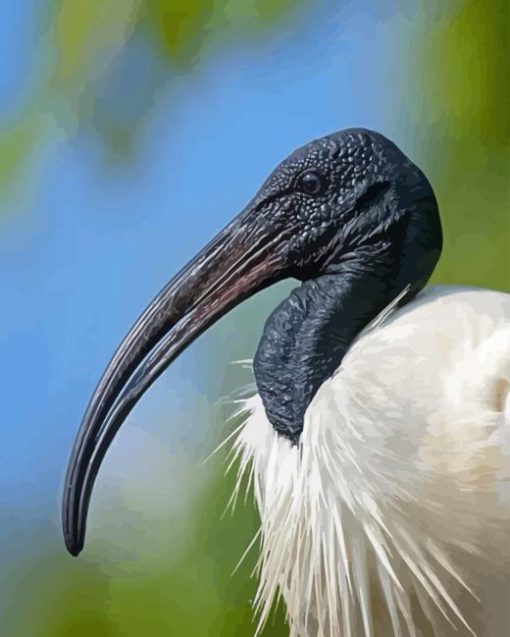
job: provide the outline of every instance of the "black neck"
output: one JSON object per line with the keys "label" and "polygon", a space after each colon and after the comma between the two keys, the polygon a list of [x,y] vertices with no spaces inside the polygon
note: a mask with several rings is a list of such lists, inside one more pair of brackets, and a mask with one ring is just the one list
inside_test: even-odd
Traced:
{"label": "black neck", "polygon": [[354,339],[405,287],[408,282],[402,279],[390,250],[383,247],[378,251],[369,246],[317,278],[303,282],[289,297],[281,303],[268,319],[254,361],[254,370],[258,389],[270,422],[280,434],[297,443],[303,428],[305,411],[322,383],[334,373]]}

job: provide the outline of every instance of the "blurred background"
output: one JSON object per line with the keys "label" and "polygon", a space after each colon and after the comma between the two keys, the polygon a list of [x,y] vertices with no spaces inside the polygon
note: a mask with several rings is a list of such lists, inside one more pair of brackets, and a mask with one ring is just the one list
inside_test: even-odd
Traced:
{"label": "blurred background", "polygon": [[[2,439],[0,450],[0,630],[3,637],[162,637],[183,635],[248,636],[254,632],[250,603],[257,585],[251,575],[257,550],[231,575],[258,524],[250,498],[222,518],[235,476],[225,474],[225,451],[204,460],[236,424],[228,397],[251,381],[250,369],[230,362],[252,357],[265,318],[293,283],[284,283],[246,302],[202,337],[165,373],[128,419],[101,470],[91,506],[86,551],[76,560],[65,553],[60,528],[60,498],[66,464],[83,411],[99,377],[122,336],[161,286],[249,200],[271,169],[292,150],[311,139],[348,126],[367,126],[388,135],[426,171],[437,193],[445,229],[445,249],[433,281],[510,289],[509,128],[509,6],[507,0],[116,0],[8,0],[0,4],[0,291],[0,376]],[[282,610],[277,609],[263,635],[286,635]]]}

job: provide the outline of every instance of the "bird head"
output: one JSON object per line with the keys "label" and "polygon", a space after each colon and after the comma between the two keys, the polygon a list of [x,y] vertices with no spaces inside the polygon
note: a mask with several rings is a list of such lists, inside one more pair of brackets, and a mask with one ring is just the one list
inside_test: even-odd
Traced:
{"label": "bird head", "polygon": [[355,258],[357,267],[377,271],[379,254],[382,249],[392,263],[393,281],[388,287],[393,296],[407,284],[419,289],[430,276],[441,251],[441,230],[435,197],[427,178],[395,145],[380,134],[363,129],[348,129],[311,142],[294,152],[275,169],[246,208],[178,273],[153,300],[123,340],[103,375],[91,399],[76,439],[68,469],[63,500],[63,526],[67,549],[76,556],[84,545],[86,518],[93,485],[101,463],[113,438],[135,404],[167,366],[200,334],[236,305],[258,291],[280,280],[291,277],[304,281],[341,272],[344,263]]}
{"label": "bird head", "polygon": [[[423,173],[390,141],[380,134],[363,129],[348,129],[313,141],[294,152],[277,167],[262,186],[254,199],[237,221],[247,221],[247,226],[237,226],[273,240],[271,251],[279,264],[278,269],[283,277],[291,276],[299,280],[305,280],[335,271],[335,266],[356,251],[380,242],[391,243],[397,234],[409,232],[409,237],[399,247],[411,250],[416,258],[415,276],[420,278],[419,270],[430,273],[429,257],[434,268],[440,248],[441,235],[436,201],[432,188]],[[401,259],[403,268],[413,267],[412,260],[406,260],[404,254],[395,252],[395,260]]]}

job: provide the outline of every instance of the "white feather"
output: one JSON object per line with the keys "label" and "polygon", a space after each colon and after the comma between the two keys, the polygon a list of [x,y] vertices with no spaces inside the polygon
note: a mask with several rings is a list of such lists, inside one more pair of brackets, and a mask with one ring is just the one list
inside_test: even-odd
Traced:
{"label": "white feather", "polygon": [[477,635],[481,637],[507,636],[509,575],[510,443],[510,296],[492,291],[457,288],[431,288],[400,310],[386,312],[354,342],[334,376],[323,384],[307,410],[300,443],[295,447],[274,432],[257,394],[243,403],[249,415],[233,446],[241,461],[241,474],[250,470],[261,519],[260,583],[255,603],[261,631],[276,597],[281,594],[285,602],[291,637],[356,637]]}

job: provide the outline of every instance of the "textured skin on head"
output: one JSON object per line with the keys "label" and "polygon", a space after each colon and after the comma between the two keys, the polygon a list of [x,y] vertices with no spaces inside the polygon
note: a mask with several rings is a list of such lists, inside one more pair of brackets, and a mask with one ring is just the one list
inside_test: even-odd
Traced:
{"label": "textured skin on head", "polygon": [[[409,285],[408,301],[426,283],[440,255],[442,238],[437,204],[431,187],[425,176],[395,145],[380,134],[363,129],[348,129],[312,142],[296,151],[281,163],[264,184],[256,197],[266,222],[292,231],[277,249],[290,274],[304,282],[272,314],[266,324],[254,361],[254,370],[258,388],[269,419],[278,432],[296,443],[302,431],[305,411],[319,387],[336,369],[356,335],[405,288]],[[323,186],[317,194],[304,193],[300,179],[309,171],[319,176]]]}

